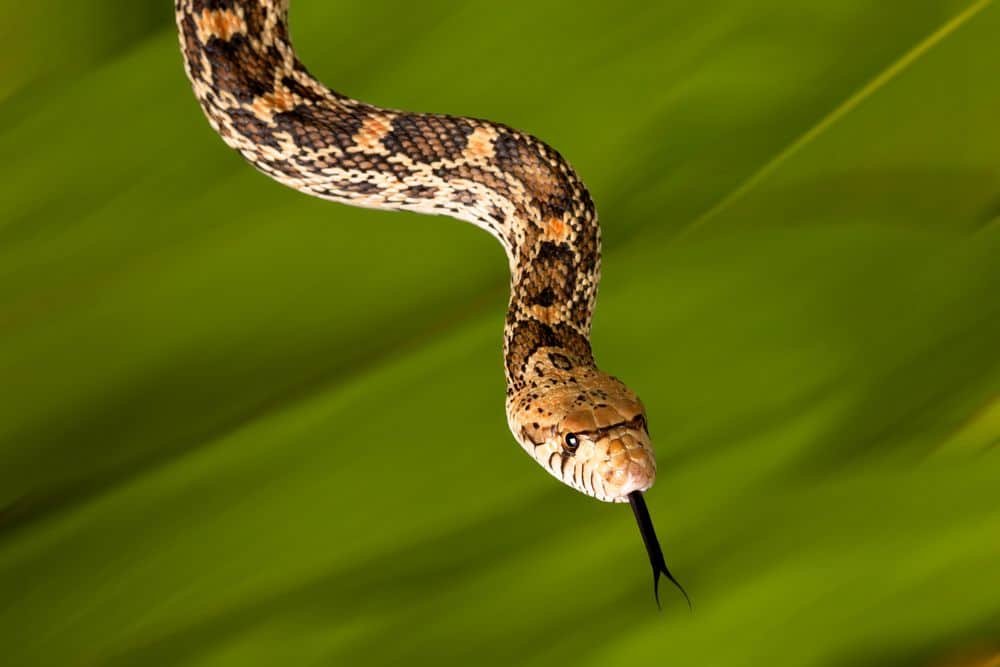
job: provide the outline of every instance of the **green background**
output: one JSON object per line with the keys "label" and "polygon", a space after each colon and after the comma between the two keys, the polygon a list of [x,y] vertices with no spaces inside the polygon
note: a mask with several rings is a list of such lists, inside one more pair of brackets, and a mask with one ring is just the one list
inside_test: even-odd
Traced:
{"label": "green background", "polygon": [[661,614],[652,601],[647,560],[628,508],[595,502],[558,484],[522,454],[505,427],[501,343],[508,274],[501,249],[486,233],[449,219],[353,209],[308,198],[267,181],[222,145],[198,110],[181,67],[169,0],[0,0],[0,643],[4,665],[357,665],[375,664],[776,665],[920,665],[1000,639],[1000,38],[1000,6],[991,2],[826,0],[586,1],[293,1],[292,26],[301,57],[321,79],[348,93],[386,106],[493,118],[537,134],[564,152],[589,184],[602,215],[606,262],[593,339],[599,364],[627,381],[647,403],[661,474],[648,499],[671,567],[695,600],[693,614],[670,588]]}

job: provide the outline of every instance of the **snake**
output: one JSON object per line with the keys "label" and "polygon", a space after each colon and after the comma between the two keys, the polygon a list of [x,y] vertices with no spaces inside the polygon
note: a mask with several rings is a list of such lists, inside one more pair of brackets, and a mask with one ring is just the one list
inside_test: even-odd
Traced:
{"label": "snake", "polygon": [[353,206],[447,216],[471,223],[493,235],[504,246],[510,269],[510,297],[503,334],[507,421],[515,441],[548,472],[570,487],[601,501],[631,504],[653,569],[654,591],[659,605],[658,581],[661,573],[684,592],[667,567],[642,495],[655,483],[656,463],[643,402],[621,380],[597,368],[589,339],[601,268],[601,233],[594,201],[576,172],[557,151],[539,139],[499,123],[474,118],[382,108],[329,89],[312,76],[296,56],[288,34],[288,0],[175,0],[175,15],[186,73],[207,120],[223,141],[259,171],[282,184],[309,195]]}

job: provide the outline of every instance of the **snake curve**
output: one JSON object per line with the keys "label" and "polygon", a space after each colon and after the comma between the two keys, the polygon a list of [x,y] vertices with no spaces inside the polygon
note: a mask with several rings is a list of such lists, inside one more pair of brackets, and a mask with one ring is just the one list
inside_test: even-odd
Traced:
{"label": "snake curve", "polygon": [[[507,388],[506,411],[511,432],[524,449],[552,475],[579,491],[603,501],[632,502],[642,529],[643,514],[658,553],[659,549],[641,497],[655,480],[656,466],[642,403],[622,382],[596,368],[589,338],[600,272],[600,230],[593,200],[574,170],[554,149],[537,139],[501,124],[472,118],[399,111],[376,107],[329,89],[310,75],[294,54],[287,28],[288,0],[175,0],[175,12],[186,70],[199,103],[216,132],[258,170],[289,187],[320,198],[355,206],[449,216],[480,226],[499,240],[508,255],[512,291],[504,329],[504,358]],[[655,582],[658,569],[671,578],[661,557],[653,566]],[[643,530],[651,560],[655,552]]]}

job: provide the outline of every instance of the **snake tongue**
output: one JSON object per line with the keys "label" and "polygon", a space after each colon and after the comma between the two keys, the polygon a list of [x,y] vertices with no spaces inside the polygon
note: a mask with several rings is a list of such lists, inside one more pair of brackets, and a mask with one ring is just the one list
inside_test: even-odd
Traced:
{"label": "snake tongue", "polygon": [[658,607],[662,609],[660,602],[658,589],[660,576],[664,576],[678,588],[684,596],[690,610],[692,606],[689,596],[681,585],[670,572],[667,566],[649,513],[641,491],[633,491],[627,495],[637,521],[652,568],[654,585],[654,594]]}

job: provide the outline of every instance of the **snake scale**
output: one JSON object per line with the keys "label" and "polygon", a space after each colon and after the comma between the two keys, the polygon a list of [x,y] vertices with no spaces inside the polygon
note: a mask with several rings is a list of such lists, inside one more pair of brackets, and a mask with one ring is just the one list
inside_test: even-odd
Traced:
{"label": "snake scale", "polygon": [[631,502],[652,563],[655,585],[661,573],[677,584],[666,567],[642,495],[654,482],[656,467],[643,404],[620,380],[596,368],[589,338],[600,272],[600,230],[593,200],[574,170],[560,154],[540,140],[501,124],[472,118],[391,110],[364,103],[329,89],[310,75],[293,52],[287,28],[288,0],[175,0],[176,18],[186,70],[199,103],[216,132],[258,170],[289,187],[317,197],[356,206],[450,216],[477,225],[498,239],[508,255],[512,289],[503,337],[507,388],[506,413],[514,438],[546,470],[566,484],[602,501]]}

